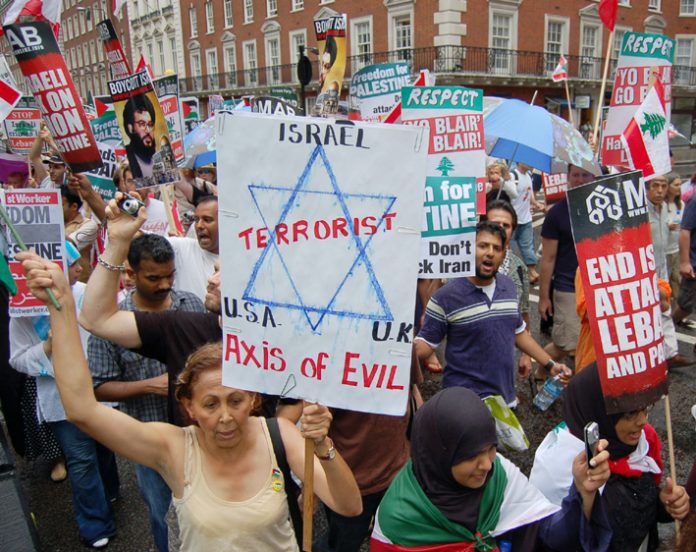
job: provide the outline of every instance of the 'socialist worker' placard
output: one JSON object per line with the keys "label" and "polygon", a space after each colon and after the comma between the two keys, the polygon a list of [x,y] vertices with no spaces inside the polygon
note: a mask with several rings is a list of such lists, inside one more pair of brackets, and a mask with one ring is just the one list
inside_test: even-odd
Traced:
{"label": "'socialist worker' placard", "polygon": [[483,135],[483,91],[458,87],[403,87],[402,92],[402,124],[423,126],[430,129],[424,211],[422,226],[422,245],[419,278],[450,278],[472,275],[475,271],[475,250],[476,200],[477,187],[483,190],[486,158]]}
{"label": "'socialist worker' placard", "polygon": [[338,408],[395,415],[405,413],[411,368],[411,354],[428,130],[412,127],[342,123],[321,119],[222,113],[216,138],[218,150],[226,153],[218,158],[224,339],[223,383],[228,386],[320,402]]}
{"label": "'socialist worker' placard", "polygon": [[[64,235],[63,214],[60,191],[56,190],[5,190],[0,197],[10,219],[27,247],[32,248],[39,255],[58,264],[65,269]],[[42,302],[34,297],[28,288],[21,263],[15,260],[15,256],[21,249],[14,240],[12,234],[8,232],[8,264],[19,290],[10,300],[9,312],[11,316],[27,316],[48,315],[48,309]]]}
{"label": "'socialist worker' placard", "polygon": [[608,414],[631,411],[653,402],[667,392],[667,366],[663,346],[660,300],[644,182],[640,170],[598,179],[587,185],[567,191],[570,216],[602,387]]}

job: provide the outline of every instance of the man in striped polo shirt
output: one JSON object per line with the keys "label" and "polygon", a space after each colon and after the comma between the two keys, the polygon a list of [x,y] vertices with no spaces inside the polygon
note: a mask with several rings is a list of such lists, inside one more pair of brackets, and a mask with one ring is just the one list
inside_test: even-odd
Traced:
{"label": "man in striped polo shirt", "polygon": [[[423,365],[431,372],[443,372],[434,350],[447,338],[444,355],[446,363],[442,384],[444,388],[455,386],[467,387],[483,398],[493,395],[501,395],[509,405],[514,407],[517,403],[515,387],[515,346],[529,355],[553,375],[561,373],[568,377],[572,374],[565,365],[555,362],[532,337],[520,315],[515,286],[509,277],[497,273],[505,255],[506,234],[499,224],[484,220],[477,225],[476,243],[475,276],[453,279],[435,293],[427,306],[424,325],[415,341],[416,354]],[[519,373],[520,377],[527,377],[528,373]]]}

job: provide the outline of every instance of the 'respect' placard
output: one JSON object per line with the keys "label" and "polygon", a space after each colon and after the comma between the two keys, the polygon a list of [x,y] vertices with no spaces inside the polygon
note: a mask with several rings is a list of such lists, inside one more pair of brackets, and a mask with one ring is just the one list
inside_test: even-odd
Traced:
{"label": "'respect' placard", "polygon": [[410,378],[414,313],[428,129],[395,125],[347,124],[326,119],[221,112],[216,137],[217,148],[226,154],[218,158],[223,330],[223,385],[319,402],[334,407],[400,416],[405,412]]}
{"label": "'respect' placard", "polygon": [[483,196],[485,184],[485,164],[486,156],[483,134],[483,90],[458,87],[415,86],[402,88],[402,124],[426,127],[430,129],[427,168],[419,277],[424,279],[460,277],[475,274],[475,233],[477,210],[477,197]]}
{"label": "'respect' placard", "polygon": [[609,414],[636,410],[654,402],[667,392],[667,366],[663,344],[660,299],[644,181],[639,170],[598,179],[590,184],[568,190],[567,194],[572,228],[606,408]]}

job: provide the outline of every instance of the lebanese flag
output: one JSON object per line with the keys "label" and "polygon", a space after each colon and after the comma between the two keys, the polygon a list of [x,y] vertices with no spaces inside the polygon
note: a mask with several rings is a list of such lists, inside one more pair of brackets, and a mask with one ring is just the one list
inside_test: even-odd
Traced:
{"label": "lebanese flag", "polygon": [[618,5],[618,0],[601,0],[598,9],[600,18],[609,31],[613,32],[615,27]]}
{"label": "lebanese flag", "polygon": [[559,82],[567,80],[568,76],[568,63],[566,58],[561,54],[558,65],[557,65],[552,74],[552,80],[555,82]]}
{"label": "lebanese flag", "polygon": [[[4,25],[8,25],[16,23],[22,18],[27,17],[31,17],[35,20],[41,21],[46,20],[50,22],[54,34],[57,40],[59,36],[61,5],[61,0],[15,0],[6,13]],[[0,28],[0,37],[4,34]]]}
{"label": "lebanese flag", "polygon": [[15,106],[19,101],[22,95],[21,91],[15,88],[5,81],[0,81],[0,123],[5,120]]}
{"label": "lebanese flag", "polygon": [[622,143],[627,154],[630,168],[642,170],[646,179],[667,174],[671,169],[671,162],[669,154],[669,124],[665,107],[664,90],[661,82],[658,77],[621,136]]}

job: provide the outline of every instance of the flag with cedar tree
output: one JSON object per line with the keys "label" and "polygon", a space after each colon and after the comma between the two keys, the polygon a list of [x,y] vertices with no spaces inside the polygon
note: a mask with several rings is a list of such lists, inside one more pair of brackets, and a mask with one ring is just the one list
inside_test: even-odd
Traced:
{"label": "flag with cedar tree", "polygon": [[554,82],[559,82],[567,80],[568,76],[568,63],[566,58],[561,54],[558,64],[554,70],[552,74],[552,78]]}
{"label": "flag with cedar tree", "polygon": [[642,170],[646,179],[667,174],[671,169],[671,161],[669,153],[669,124],[665,107],[664,88],[658,77],[623,133],[621,139],[627,154],[630,168]]}

